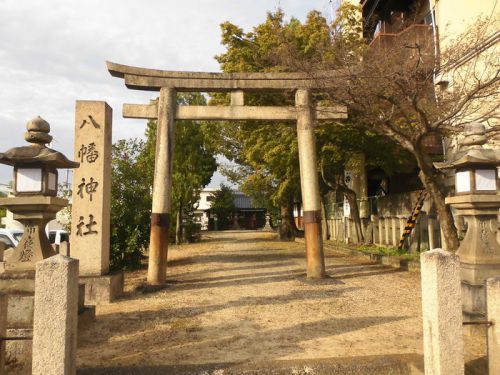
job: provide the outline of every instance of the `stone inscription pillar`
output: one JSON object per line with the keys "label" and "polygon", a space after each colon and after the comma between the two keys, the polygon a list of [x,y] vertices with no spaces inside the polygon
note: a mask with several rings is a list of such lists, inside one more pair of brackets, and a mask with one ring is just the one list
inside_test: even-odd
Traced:
{"label": "stone inscription pillar", "polygon": [[439,249],[421,253],[421,279],[424,347],[424,362],[426,375],[464,375],[464,356],[460,278],[460,261],[458,256]]}
{"label": "stone inscription pillar", "polygon": [[80,276],[95,276],[104,275],[109,272],[110,250],[110,221],[111,199],[111,160],[112,138],[112,109],[105,101],[76,101],[75,135],[75,160],[80,162],[80,167],[74,171],[73,186],[71,256],[80,260]]}
{"label": "stone inscription pillar", "polygon": [[176,107],[176,91],[172,88],[161,88],[158,106],[157,139],[155,165],[151,222],[151,227],[148,270],[147,281],[151,284],[160,284],[165,282],[166,278],[166,270],[168,246],[168,231],[171,208],[172,182],[173,143],[174,129],[174,118]]}
{"label": "stone inscription pillar", "polygon": [[54,374],[69,375],[76,374],[77,326],[78,318],[78,260],[60,255],[56,255],[37,263],[36,268],[34,307],[33,344],[32,375],[38,375]]}
{"label": "stone inscription pillar", "polygon": [[311,94],[309,90],[297,89],[295,100],[297,109],[297,126],[299,159],[300,165],[301,187],[303,207],[307,264],[307,278],[321,278],[325,276],[325,269],[321,228],[321,211],[317,165],[316,147],[314,130],[315,126],[314,115],[311,99]]}

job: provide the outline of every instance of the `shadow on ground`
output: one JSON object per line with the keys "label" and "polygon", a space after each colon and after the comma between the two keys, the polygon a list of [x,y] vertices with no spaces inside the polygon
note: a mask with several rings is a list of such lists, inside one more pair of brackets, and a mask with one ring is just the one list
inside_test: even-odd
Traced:
{"label": "shadow on ground", "polygon": [[311,360],[277,361],[272,361],[240,364],[236,363],[217,363],[198,365],[181,365],[137,366],[80,369],[77,373],[81,375],[121,375],[130,374],[153,375],[165,374],[178,375],[214,375],[218,374],[231,375],[272,375],[307,374],[323,375],[348,374],[376,375],[385,374],[399,375],[410,374],[412,368],[423,371],[422,356],[410,354],[375,356],[360,356],[344,358],[327,358]]}

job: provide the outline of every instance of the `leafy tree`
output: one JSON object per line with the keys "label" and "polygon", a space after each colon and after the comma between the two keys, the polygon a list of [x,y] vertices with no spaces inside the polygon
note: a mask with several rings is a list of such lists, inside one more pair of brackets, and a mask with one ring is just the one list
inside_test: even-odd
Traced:
{"label": "leafy tree", "polygon": [[[217,163],[207,140],[206,129],[201,123],[194,121],[176,121],[174,133],[174,143],[172,205],[172,216],[177,220],[171,222],[171,229],[175,231],[175,240],[177,244],[181,243],[183,235],[183,218],[192,216],[194,205],[199,198],[201,189],[209,183],[213,174],[217,168]],[[147,182],[151,187],[153,182],[153,173],[156,145],[156,121],[150,121],[147,126],[146,135],[147,139],[141,159],[145,164],[149,165]],[[179,93],[177,99],[179,105],[206,105],[205,97],[198,93]]]}
{"label": "leafy tree", "polygon": [[[214,140],[218,146],[218,151],[241,166],[227,173],[233,182],[238,183],[242,191],[251,196],[265,207],[278,206],[282,217],[280,231],[281,238],[289,238],[298,234],[293,217],[293,204],[300,201],[300,171],[299,167],[297,137],[295,123],[238,122],[218,125],[220,136]],[[331,47],[332,41],[331,31],[327,22],[318,12],[311,12],[304,23],[294,18],[286,22],[282,10],[272,13],[268,13],[266,21],[255,27],[252,32],[245,33],[242,29],[228,22],[222,24],[222,42],[226,48],[226,52],[216,57],[223,71],[229,72],[244,71],[290,71],[305,70],[310,61],[327,65],[336,59],[335,52]],[[343,184],[344,165],[354,153],[365,152],[360,146],[384,143],[380,136],[336,122],[318,124],[317,131],[319,160],[327,173],[323,173],[326,183],[322,185],[324,190],[331,189],[341,191],[351,203],[354,215],[357,211],[356,193]],[[272,105],[277,106],[294,105],[293,93],[253,95],[249,93],[245,99],[248,105]],[[370,149],[370,163],[386,168],[392,163],[394,147]],[[227,103],[227,97],[217,95],[211,100],[216,103]],[[317,95],[316,99],[321,104],[328,104],[328,97]]]}
{"label": "leafy tree", "polygon": [[229,229],[231,224],[232,215],[235,209],[233,192],[231,188],[224,184],[221,184],[219,189],[213,193],[213,202],[211,208],[212,212],[217,215],[218,225],[219,230]]}
{"label": "leafy tree", "polygon": [[[346,4],[340,8],[329,53],[315,59],[304,59],[294,43],[283,38],[282,56],[278,59],[300,71],[309,72],[313,78],[317,71],[337,71],[329,79],[323,75],[319,82],[323,85],[325,94],[331,100],[348,106],[351,114],[364,126],[379,134],[390,138],[414,157],[420,170],[420,180],[432,199],[439,217],[447,248],[451,251],[458,249],[459,242],[450,208],[444,202],[446,192],[442,183],[443,176],[433,165],[435,159],[429,151],[428,143],[431,138],[449,137],[462,132],[465,122],[498,120],[499,102],[498,97],[500,80],[498,59],[494,47],[478,52],[478,46],[487,45],[491,35],[488,29],[498,30],[498,21],[480,20],[463,34],[441,46],[439,59],[434,57],[433,38],[421,38],[410,32],[374,48],[362,39],[359,7]],[[439,74],[451,83],[450,90],[435,88],[434,81]]]}
{"label": "leafy tree", "polygon": [[[218,151],[232,161],[241,165],[239,181],[241,189],[258,201],[263,202],[265,207],[276,206],[280,208],[281,219],[280,238],[291,238],[298,233],[293,217],[293,204],[300,200],[300,175],[295,124],[287,122],[254,122],[244,122],[219,124],[218,136],[213,140]],[[285,22],[283,12],[279,10],[274,13],[268,13],[266,21],[255,27],[252,32],[245,33],[241,28],[229,22],[222,24],[222,43],[226,48],[226,52],[216,57],[223,71],[228,72],[248,71],[252,72],[286,71],[290,69],[285,65],[277,65],[273,55],[283,47],[282,40],[285,36],[293,40],[304,56],[317,56],[318,45],[325,49],[329,39],[329,28],[318,12],[311,13],[304,24],[296,19]],[[294,104],[293,92],[288,94],[247,94],[245,100],[248,105],[264,105],[281,106]],[[220,94],[212,97],[214,103],[227,103],[228,99]]]}
{"label": "leafy tree", "polygon": [[112,154],[112,177],[111,200],[111,269],[131,269],[138,268],[142,257],[141,250],[148,246],[150,226],[151,194],[150,185],[146,182],[149,170],[151,166],[144,163],[140,157],[144,149],[144,142],[139,140],[120,140],[113,145]]}

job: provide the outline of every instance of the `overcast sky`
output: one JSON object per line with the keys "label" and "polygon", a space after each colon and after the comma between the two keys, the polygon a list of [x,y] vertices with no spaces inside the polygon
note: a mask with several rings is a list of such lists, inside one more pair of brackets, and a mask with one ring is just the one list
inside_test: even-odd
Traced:
{"label": "overcast sky", "polygon": [[[113,140],[143,136],[146,121],[122,119],[121,114],[122,103],[147,103],[157,93],[128,90],[123,84],[123,80],[111,77],[105,67],[105,60],[130,65],[171,70],[206,71],[220,71],[214,56],[223,51],[220,41],[220,24],[226,20],[241,26],[247,31],[264,20],[267,12],[280,6],[288,17],[293,16],[302,20],[310,10],[316,9],[330,16],[329,0],[182,0],[105,0],[0,0],[0,152],[22,144],[27,120],[39,115],[49,122],[54,140],[53,147],[71,158],[73,154],[74,112],[75,100],[106,100],[113,109]],[[7,183],[11,178],[11,168],[0,165],[0,183]],[[220,179],[218,175],[210,186],[218,186]]]}

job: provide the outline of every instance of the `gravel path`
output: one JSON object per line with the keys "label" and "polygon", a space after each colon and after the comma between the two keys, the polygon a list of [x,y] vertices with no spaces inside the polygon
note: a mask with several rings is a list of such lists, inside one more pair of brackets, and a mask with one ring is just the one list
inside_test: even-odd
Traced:
{"label": "gravel path", "polygon": [[83,373],[201,373],[197,369],[221,369],[227,364],[274,361],[296,361],[328,359],[357,359],[385,356],[408,358],[421,363],[422,346],[419,274],[400,271],[386,266],[376,265],[327,253],[326,264],[329,278],[315,282],[305,280],[305,265],[304,244],[276,241],[272,233],[231,231],[211,233],[200,243],[175,247],[169,249],[168,283],[166,287],[154,290],[144,286],[146,270],[126,274],[126,295],[116,303],[98,307],[96,322],[79,337],[78,365]]}

